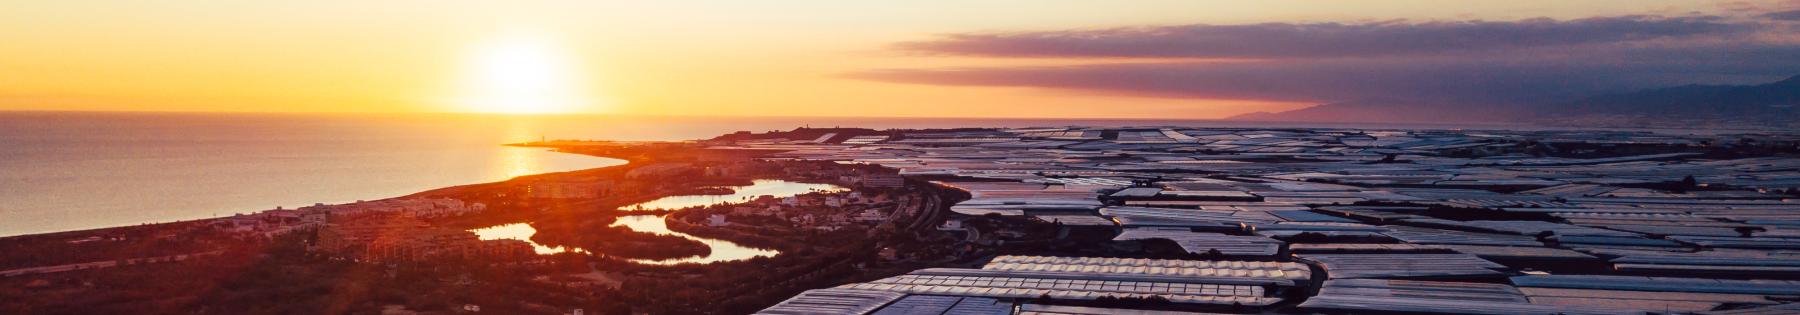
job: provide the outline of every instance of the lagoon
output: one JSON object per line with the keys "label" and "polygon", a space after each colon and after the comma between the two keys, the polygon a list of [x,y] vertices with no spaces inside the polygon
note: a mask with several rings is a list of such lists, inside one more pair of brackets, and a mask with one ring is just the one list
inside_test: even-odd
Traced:
{"label": "lagoon", "polygon": [[474,233],[482,240],[491,240],[508,239],[525,241],[534,247],[534,251],[540,255],[544,255],[568,252],[573,252],[586,253],[584,249],[559,246],[549,246],[540,244],[531,240],[531,237],[536,234],[537,230],[528,223],[514,223],[469,230]]}
{"label": "lagoon", "polygon": [[665,215],[632,215],[620,217],[612,226],[623,226],[635,231],[663,235],[671,235],[697,241],[707,245],[712,251],[706,256],[658,260],[630,259],[634,262],[644,264],[669,265],[687,263],[706,264],[718,262],[742,260],[758,257],[772,257],[781,253],[774,250],[753,248],[744,246],[724,240],[704,238],[669,230],[666,223]]}
{"label": "lagoon", "polygon": [[[711,249],[709,255],[661,260],[635,259],[630,261],[643,264],[668,265],[688,263],[706,264],[780,255],[779,251],[749,247],[724,240],[705,238],[670,230],[666,222],[666,215],[627,215],[619,217],[611,226],[620,226],[640,232],[681,237],[703,243]],[[683,195],[666,197],[620,209],[677,209],[698,206],[744,203],[760,196],[786,197],[815,192],[839,192],[848,190],[837,185],[793,182],[783,180],[757,179],[751,185],[726,187],[733,189],[736,193],[728,195]],[[537,231],[527,223],[514,223],[471,230],[484,240],[503,239],[521,240],[530,243],[539,254],[551,254],[567,252],[587,252],[578,248],[553,247],[532,242],[531,238]]]}

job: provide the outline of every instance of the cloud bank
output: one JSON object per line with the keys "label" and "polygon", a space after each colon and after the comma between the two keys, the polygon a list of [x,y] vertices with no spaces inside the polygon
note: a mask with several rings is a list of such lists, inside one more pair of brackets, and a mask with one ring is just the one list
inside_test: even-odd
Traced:
{"label": "cloud bank", "polygon": [[1086,30],[947,35],[940,39],[896,44],[897,49],[933,54],[1008,57],[1186,57],[1209,58],[1285,58],[1358,57],[1491,51],[1495,50],[1611,43],[1671,38],[1738,35],[1752,32],[1757,25],[1727,23],[1716,17],[1688,17],[1666,18],[1642,16],[1622,16],[1560,21],[1548,19],[1534,19],[1508,22],[1468,21],[1411,23],[1398,21],[1356,24],[1328,23],[1303,24],[1275,23],[1240,25],[1185,25]]}
{"label": "cloud bank", "polygon": [[1790,11],[1784,11],[1768,13],[1763,15],[1763,17],[1776,20],[1795,21],[1800,21],[1800,10],[1792,10]]}
{"label": "cloud bank", "polygon": [[1060,58],[1078,61],[1069,66],[881,69],[846,74],[853,78],[886,82],[945,85],[1031,87],[1087,91],[1091,93],[1156,97],[1317,102],[1322,103],[1370,100],[1394,100],[1479,106],[1547,102],[1647,88],[1696,83],[1755,83],[1800,74],[1800,40],[1795,40],[1781,12],[1754,19],[1701,16],[1668,17],[1648,16],[1599,17],[1571,20],[1531,19],[1512,21],[1452,21],[1344,23],[1149,26],[1113,29],[951,34],[932,40],[897,43],[891,48],[913,54],[991,58]]}

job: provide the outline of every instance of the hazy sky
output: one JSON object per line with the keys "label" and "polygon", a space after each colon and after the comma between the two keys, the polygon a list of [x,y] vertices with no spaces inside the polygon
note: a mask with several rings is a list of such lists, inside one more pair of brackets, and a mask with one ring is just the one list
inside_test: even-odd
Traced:
{"label": "hazy sky", "polygon": [[1538,100],[1675,83],[1751,83],[1800,73],[1792,23],[1800,18],[1800,3],[1716,1],[749,1],[105,1],[61,0],[0,3],[0,110],[380,112],[538,111],[681,115],[1076,117],[1218,118],[1247,112],[1286,110],[1320,103],[1386,97],[1433,99]]}

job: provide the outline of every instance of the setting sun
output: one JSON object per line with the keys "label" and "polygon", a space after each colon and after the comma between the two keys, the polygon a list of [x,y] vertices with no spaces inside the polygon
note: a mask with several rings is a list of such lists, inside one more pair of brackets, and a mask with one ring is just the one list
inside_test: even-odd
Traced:
{"label": "setting sun", "polygon": [[463,111],[493,113],[539,114],[595,111],[581,88],[582,81],[577,74],[578,62],[559,46],[541,36],[513,35],[501,39],[483,43],[474,48],[467,60],[463,90],[466,94],[460,101]]}

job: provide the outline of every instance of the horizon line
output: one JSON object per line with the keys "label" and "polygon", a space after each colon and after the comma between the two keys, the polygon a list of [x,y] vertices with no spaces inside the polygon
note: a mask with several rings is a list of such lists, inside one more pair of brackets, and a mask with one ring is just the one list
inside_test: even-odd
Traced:
{"label": "horizon line", "polygon": [[1281,121],[1235,120],[1227,118],[1165,118],[1143,117],[1066,117],[1044,116],[865,116],[843,115],[714,115],[668,114],[609,113],[593,112],[541,113],[469,112],[445,111],[426,111],[418,112],[396,111],[195,111],[173,110],[46,110],[34,109],[20,110],[0,109],[0,114],[17,113],[78,114],[200,114],[223,115],[303,115],[326,116],[384,116],[407,115],[458,115],[481,116],[536,117],[572,117],[595,116],[682,118],[841,118],[864,119],[945,119],[968,120],[996,119],[1033,120],[1131,120],[1156,121],[1211,121],[1234,122],[1309,122],[1307,121]]}

